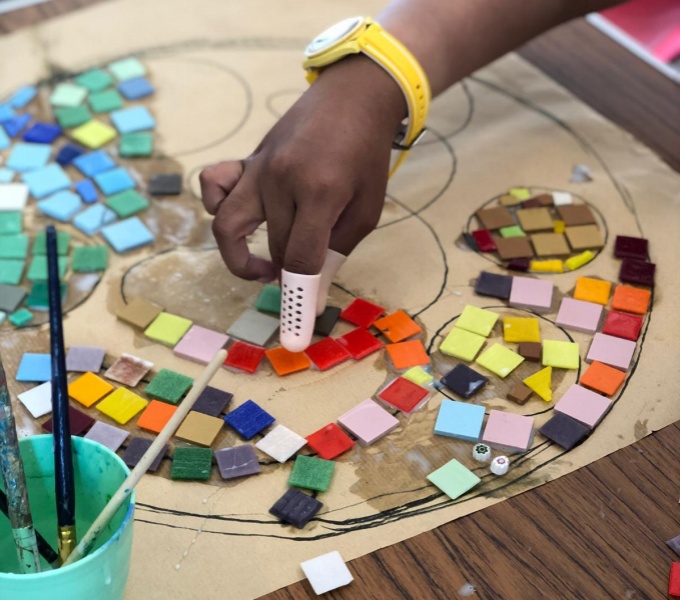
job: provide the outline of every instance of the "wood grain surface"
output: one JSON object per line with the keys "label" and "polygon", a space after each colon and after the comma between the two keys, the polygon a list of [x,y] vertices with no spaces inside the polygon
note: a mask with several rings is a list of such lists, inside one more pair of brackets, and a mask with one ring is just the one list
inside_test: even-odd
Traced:
{"label": "wood grain surface", "polygon": [[[637,600],[666,598],[670,563],[680,559],[664,542],[679,533],[678,502],[680,491],[680,425],[676,423],[565,477],[434,530],[352,561],[349,566],[355,578],[353,585],[324,596],[330,599],[449,599],[461,597],[461,587],[471,583],[476,590],[470,597],[482,600],[605,600]],[[680,170],[680,88],[581,20],[562,26],[524,46],[519,53],[609,119],[631,132],[675,168]],[[6,33],[102,0],[57,0],[0,16],[0,32]],[[305,580],[263,597],[269,600],[300,600],[317,597]]]}

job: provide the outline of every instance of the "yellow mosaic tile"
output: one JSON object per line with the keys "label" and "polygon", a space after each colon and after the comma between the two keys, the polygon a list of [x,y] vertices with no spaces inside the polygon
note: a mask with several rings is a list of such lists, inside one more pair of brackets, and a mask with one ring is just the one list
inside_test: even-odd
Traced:
{"label": "yellow mosaic tile", "polygon": [[526,317],[503,317],[503,329],[504,341],[513,343],[524,342],[540,342],[540,328],[539,319],[534,317],[524,318]]}
{"label": "yellow mosaic tile", "polygon": [[550,402],[552,398],[551,379],[552,381],[552,367],[548,366],[543,369],[524,379],[523,383],[546,402]]}
{"label": "yellow mosaic tile", "polygon": [[148,402],[136,394],[124,388],[118,388],[100,403],[95,407],[101,412],[120,424],[125,424],[148,405]]}

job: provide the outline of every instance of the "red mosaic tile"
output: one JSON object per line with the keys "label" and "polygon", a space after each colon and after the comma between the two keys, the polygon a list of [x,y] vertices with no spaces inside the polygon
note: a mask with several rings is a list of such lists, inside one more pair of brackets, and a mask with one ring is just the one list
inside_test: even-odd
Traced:
{"label": "red mosaic tile", "polygon": [[328,337],[308,347],[305,351],[305,353],[319,370],[324,371],[343,362],[351,357],[351,354],[333,338]]}
{"label": "red mosaic tile", "polygon": [[610,311],[607,316],[603,326],[602,333],[629,340],[635,341],[638,339],[643,323],[643,318],[639,316],[615,311]]}
{"label": "red mosaic tile", "polygon": [[402,377],[398,377],[381,391],[376,395],[379,399],[406,414],[411,413],[429,394],[428,390]]}
{"label": "red mosaic tile", "polygon": [[229,349],[224,365],[251,373],[255,372],[265,356],[266,349],[236,340],[232,344]]}
{"label": "red mosaic tile", "polygon": [[338,338],[337,342],[347,350],[351,354],[354,359],[359,360],[382,348],[384,344],[367,330],[363,328],[358,328]]}
{"label": "red mosaic tile", "polygon": [[496,245],[489,231],[485,229],[472,231],[472,235],[478,247],[480,252],[492,252],[496,250]]}
{"label": "red mosaic tile", "polygon": [[339,456],[353,447],[355,443],[343,430],[334,423],[332,423],[306,437],[308,446],[321,458],[331,460]]}
{"label": "red mosaic tile", "polygon": [[360,327],[368,328],[378,318],[385,313],[385,309],[380,306],[359,298],[357,298],[346,308],[339,314],[342,319]]}

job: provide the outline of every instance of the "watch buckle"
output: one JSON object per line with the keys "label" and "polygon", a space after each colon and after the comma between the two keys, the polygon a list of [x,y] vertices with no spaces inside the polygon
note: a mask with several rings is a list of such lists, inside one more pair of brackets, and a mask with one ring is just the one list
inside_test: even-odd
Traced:
{"label": "watch buckle", "polygon": [[402,151],[407,151],[411,150],[414,146],[418,144],[427,132],[427,128],[425,127],[421,130],[411,143],[407,145],[402,143],[405,137],[407,130],[406,125],[401,125],[400,130],[396,135],[392,143],[392,149]]}

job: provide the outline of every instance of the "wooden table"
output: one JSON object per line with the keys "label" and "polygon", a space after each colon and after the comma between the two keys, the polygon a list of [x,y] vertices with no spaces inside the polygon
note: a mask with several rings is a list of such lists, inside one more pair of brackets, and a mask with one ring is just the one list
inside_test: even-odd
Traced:
{"label": "wooden table", "polygon": [[[477,588],[473,597],[482,600],[657,599],[666,597],[670,562],[680,559],[664,544],[667,539],[679,534],[678,499],[680,492],[680,423],[676,423],[569,475],[487,509],[350,562],[356,583],[326,596],[335,599],[453,599],[467,582]],[[632,133],[676,169],[680,171],[680,87],[580,20],[556,29],[521,48],[520,54],[604,115]],[[57,0],[0,16],[0,32],[6,33],[102,0]],[[264,597],[269,600],[297,600],[317,597],[305,580]],[[664,390],[675,395],[679,390]]]}

